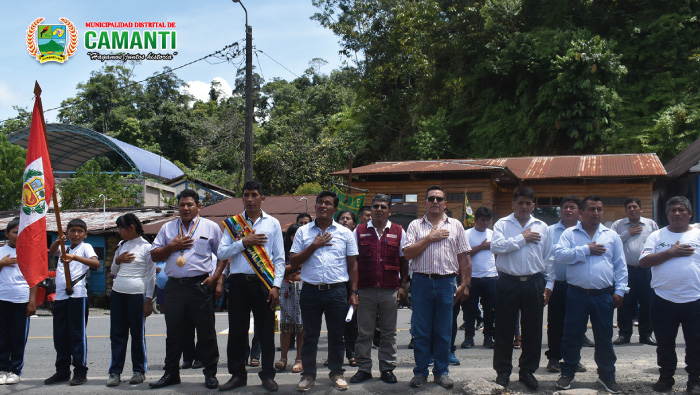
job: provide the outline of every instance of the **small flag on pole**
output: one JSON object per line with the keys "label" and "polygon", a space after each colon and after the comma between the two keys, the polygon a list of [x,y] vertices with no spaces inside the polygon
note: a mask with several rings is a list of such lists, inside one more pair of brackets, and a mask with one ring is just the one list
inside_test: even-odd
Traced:
{"label": "small flag on pole", "polygon": [[474,227],[475,223],[475,220],[472,209],[469,204],[467,193],[467,191],[465,188],[464,199],[463,216],[462,221],[463,219],[463,224],[466,229]]}
{"label": "small flag on pole", "polygon": [[17,253],[18,265],[24,277],[30,288],[44,280],[48,274],[46,215],[54,186],[54,181],[52,169],[49,157],[41,108],[41,97],[36,95],[33,112],[24,174],[20,218],[19,232],[17,244]]}

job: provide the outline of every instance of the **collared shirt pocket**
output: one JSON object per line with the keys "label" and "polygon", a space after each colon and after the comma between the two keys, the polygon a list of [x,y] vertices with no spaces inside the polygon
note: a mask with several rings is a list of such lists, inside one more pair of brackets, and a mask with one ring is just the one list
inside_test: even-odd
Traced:
{"label": "collared shirt pocket", "polygon": [[195,254],[203,256],[210,256],[210,255],[212,251],[208,240],[201,239],[197,239],[194,243],[194,250]]}

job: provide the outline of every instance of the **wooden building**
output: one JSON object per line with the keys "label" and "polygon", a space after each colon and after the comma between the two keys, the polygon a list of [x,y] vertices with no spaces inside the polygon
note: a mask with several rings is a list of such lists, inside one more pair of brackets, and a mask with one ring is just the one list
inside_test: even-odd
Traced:
{"label": "wooden building", "polygon": [[[352,187],[370,190],[365,199],[368,205],[375,193],[384,193],[392,197],[392,221],[405,224],[425,213],[424,198],[427,187],[437,184],[446,190],[448,206],[455,218],[461,218],[464,210],[464,191],[473,210],[485,205],[493,210],[495,219],[508,215],[512,212],[512,195],[514,188],[520,185],[530,186],[535,191],[537,206],[535,216],[550,223],[558,221],[560,199],[567,195],[575,195],[581,198],[594,194],[602,197],[605,205],[604,222],[609,223],[624,216],[623,201],[631,195],[641,199],[645,216],[652,217],[654,212],[652,184],[657,177],[665,176],[666,172],[658,157],[654,154],[621,154],[615,155],[528,157],[485,159],[456,159],[413,161],[381,162],[352,169]],[[349,170],[332,173],[347,179]]]}

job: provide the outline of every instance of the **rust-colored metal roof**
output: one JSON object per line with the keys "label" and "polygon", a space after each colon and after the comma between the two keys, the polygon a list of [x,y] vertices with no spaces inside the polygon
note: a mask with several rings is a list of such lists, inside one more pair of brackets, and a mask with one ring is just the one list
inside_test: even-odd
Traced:
{"label": "rust-colored metal roof", "polygon": [[[353,175],[453,172],[462,172],[508,170],[521,180],[567,178],[643,177],[664,176],[666,172],[657,155],[653,153],[645,154],[626,154],[604,155],[526,157],[479,159],[455,159],[420,161],[381,162],[352,169]],[[336,175],[347,175],[349,170],[345,170],[332,173]]]}

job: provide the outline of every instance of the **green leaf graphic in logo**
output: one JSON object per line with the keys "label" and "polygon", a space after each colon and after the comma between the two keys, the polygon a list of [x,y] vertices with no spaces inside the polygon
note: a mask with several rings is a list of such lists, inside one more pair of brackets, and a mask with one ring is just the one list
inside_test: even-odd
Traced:
{"label": "green leaf graphic in logo", "polygon": [[23,212],[27,215],[30,215],[32,213],[32,209],[28,207],[24,206],[22,208]]}
{"label": "green leaf graphic in logo", "polygon": [[36,176],[41,176],[43,173],[39,171],[32,169],[28,169],[25,174],[24,177],[24,182],[26,182],[30,179]]}

